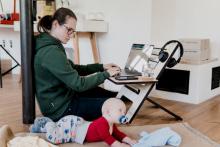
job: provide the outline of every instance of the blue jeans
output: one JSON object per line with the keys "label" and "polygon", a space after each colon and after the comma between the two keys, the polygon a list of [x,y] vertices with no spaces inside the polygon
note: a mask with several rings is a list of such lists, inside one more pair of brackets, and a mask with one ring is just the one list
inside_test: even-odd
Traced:
{"label": "blue jeans", "polygon": [[101,111],[102,104],[103,104],[105,100],[112,97],[116,97],[117,93],[118,92],[112,92],[104,89],[100,87],[97,87],[80,93],[77,93],[77,95],[73,97],[71,102],[67,109],[61,117],[63,117],[67,115],[74,115],[79,116],[83,118],[88,121],[91,121],[96,119],[102,116]]}

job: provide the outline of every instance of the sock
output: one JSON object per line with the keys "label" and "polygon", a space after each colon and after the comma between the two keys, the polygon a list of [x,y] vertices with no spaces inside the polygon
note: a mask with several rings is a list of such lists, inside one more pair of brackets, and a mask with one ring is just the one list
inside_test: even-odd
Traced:
{"label": "sock", "polygon": [[141,139],[138,141],[139,142],[132,147],[146,147],[159,146],[170,145],[175,146],[179,146],[181,142],[181,137],[175,132],[168,127],[166,127],[157,130],[151,133],[143,132],[141,134]]}
{"label": "sock", "polygon": [[46,131],[45,127],[46,123],[51,122],[53,121],[49,118],[47,117],[37,117],[34,122],[34,124],[30,126],[29,130],[31,131],[29,132],[36,133],[46,133]]}

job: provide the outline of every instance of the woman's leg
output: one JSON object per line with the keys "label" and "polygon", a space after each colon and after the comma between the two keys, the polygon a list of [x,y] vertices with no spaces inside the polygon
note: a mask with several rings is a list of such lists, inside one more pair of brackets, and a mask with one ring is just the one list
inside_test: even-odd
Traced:
{"label": "woman's leg", "polygon": [[96,98],[105,98],[116,97],[117,93],[118,92],[115,92],[109,91],[100,87],[95,87],[95,88],[79,93],[78,94],[79,97],[83,97]]}
{"label": "woman's leg", "polygon": [[97,87],[81,93],[79,93],[77,94],[77,98],[73,98],[73,99],[68,109],[64,114],[64,116],[67,115],[74,115],[79,116],[85,119],[86,120],[91,121],[98,118],[98,117],[102,116],[101,111],[102,103],[103,105],[104,101],[111,97],[116,97],[117,93],[106,90],[100,87]]}

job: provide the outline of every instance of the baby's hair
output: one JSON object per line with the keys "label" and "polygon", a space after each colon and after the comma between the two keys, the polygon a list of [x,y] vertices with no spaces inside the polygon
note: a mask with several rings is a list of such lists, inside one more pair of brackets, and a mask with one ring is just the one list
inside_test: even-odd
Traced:
{"label": "baby's hair", "polygon": [[103,104],[102,107],[102,113],[106,110],[104,109],[109,109],[114,107],[114,105],[115,107],[117,103],[117,106],[125,106],[124,102],[122,100],[118,98],[111,98],[107,99]]}

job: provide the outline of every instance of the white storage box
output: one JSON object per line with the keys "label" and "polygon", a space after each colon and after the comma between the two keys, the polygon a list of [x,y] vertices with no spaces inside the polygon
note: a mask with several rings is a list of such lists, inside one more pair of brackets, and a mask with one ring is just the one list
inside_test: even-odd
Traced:
{"label": "white storage box", "polygon": [[77,23],[76,30],[79,32],[101,32],[105,33],[103,32],[108,32],[108,23],[106,21],[102,21],[88,20],[81,20],[83,21],[78,21]]}

